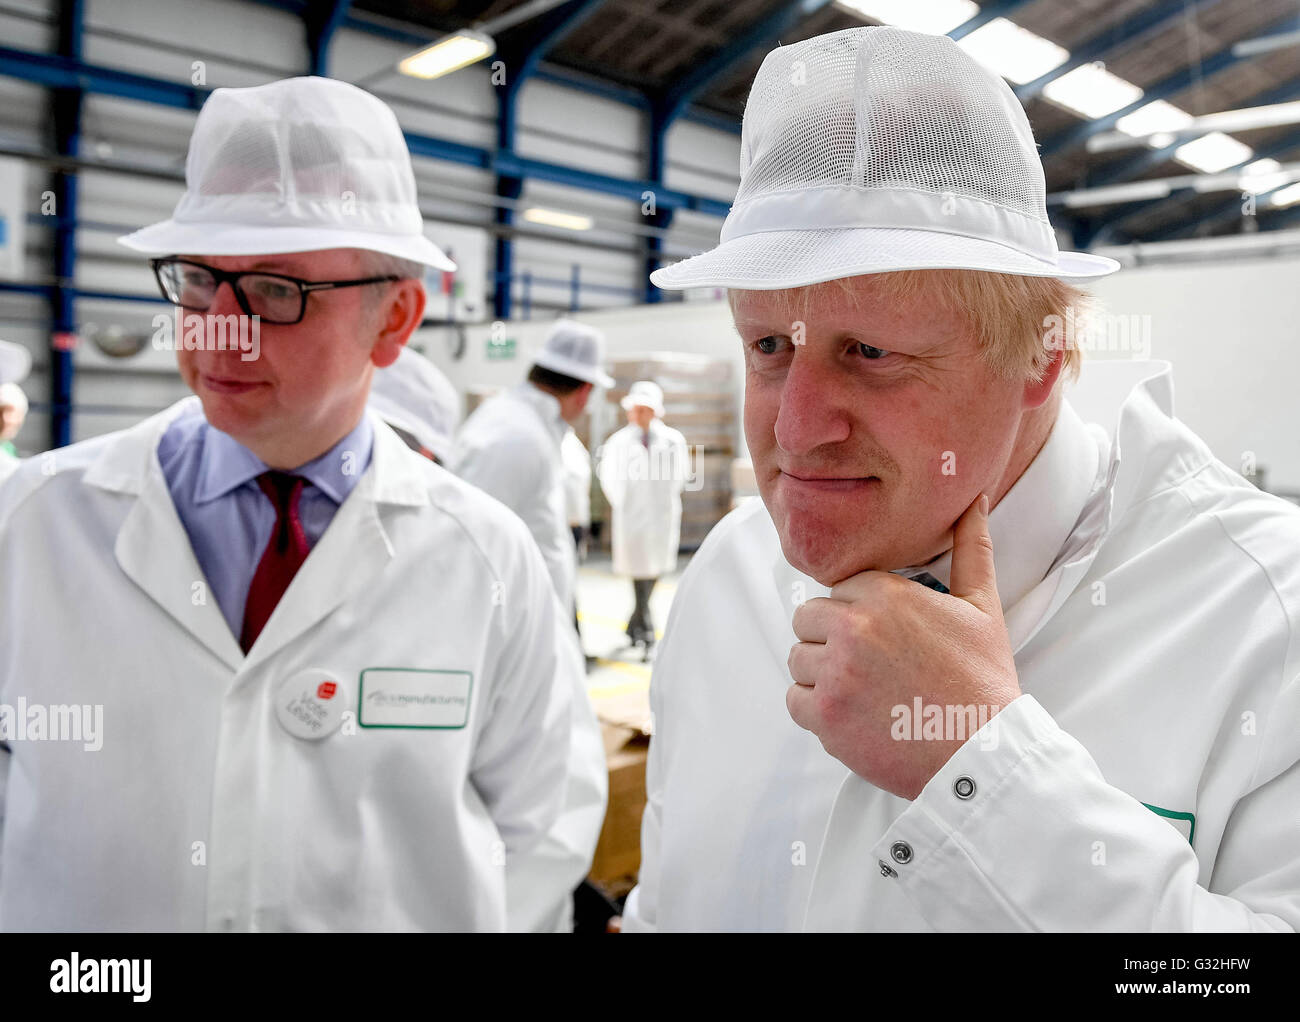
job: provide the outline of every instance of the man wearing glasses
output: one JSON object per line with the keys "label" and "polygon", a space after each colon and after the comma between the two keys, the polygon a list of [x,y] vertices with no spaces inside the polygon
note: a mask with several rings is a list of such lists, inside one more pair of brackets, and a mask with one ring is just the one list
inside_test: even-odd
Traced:
{"label": "man wearing glasses", "polygon": [[[366,407],[373,372],[396,361],[424,313],[423,267],[454,268],[424,235],[406,143],[391,110],[344,82],[306,78],[214,92],[198,117],[187,161],[187,188],[172,218],[121,239],[127,247],[149,254],[161,290],[203,341],[176,345],[180,374],[196,395],[130,429],[52,452],[12,479],[0,502],[0,738],[0,928],[26,930],[494,930],[517,924],[511,878],[544,846],[572,791],[587,792],[582,812],[603,814],[605,777],[574,785],[573,745],[596,728],[583,694],[583,672],[539,554],[522,524],[503,507],[413,452]],[[261,338],[256,358],[214,337],[214,323],[250,322]],[[586,871],[594,846],[569,849],[557,883],[555,897],[566,895]]]}

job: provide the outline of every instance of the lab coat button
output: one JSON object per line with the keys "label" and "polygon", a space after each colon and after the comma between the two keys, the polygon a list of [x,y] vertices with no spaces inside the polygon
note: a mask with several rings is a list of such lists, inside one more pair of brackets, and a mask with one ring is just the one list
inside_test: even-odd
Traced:
{"label": "lab coat button", "polygon": [[901,841],[897,841],[891,846],[890,853],[895,862],[902,864],[906,864],[910,862],[913,856],[913,852],[911,847],[908,843]]}
{"label": "lab coat button", "polygon": [[897,877],[897,872],[885,862],[882,860],[878,860],[882,877]]}
{"label": "lab coat button", "polygon": [[954,792],[959,799],[965,800],[970,799],[974,795],[976,788],[974,781],[968,776],[963,776],[958,778],[954,784]]}

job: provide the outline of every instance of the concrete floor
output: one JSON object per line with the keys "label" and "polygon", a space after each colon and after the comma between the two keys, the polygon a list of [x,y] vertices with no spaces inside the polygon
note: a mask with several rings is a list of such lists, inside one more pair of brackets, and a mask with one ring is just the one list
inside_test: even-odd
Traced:
{"label": "concrete floor", "polygon": [[[652,663],[643,662],[641,647],[630,647],[625,630],[635,603],[631,580],[614,574],[608,555],[593,554],[579,568],[577,582],[577,601],[583,648],[587,655],[596,659],[588,671],[588,690],[601,719],[638,724],[643,720],[648,730],[649,714],[648,694]],[[677,580],[689,561],[689,555],[681,555],[676,571],[659,579],[650,601],[653,622],[658,636],[662,636],[677,586]]]}

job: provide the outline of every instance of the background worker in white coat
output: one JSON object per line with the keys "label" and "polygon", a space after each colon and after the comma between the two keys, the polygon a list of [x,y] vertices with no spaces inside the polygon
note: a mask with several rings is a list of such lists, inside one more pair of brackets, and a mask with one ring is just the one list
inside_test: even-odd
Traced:
{"label": "background worker in white coat", "polygon": [[[576,571],[574,543],[568,525],[561,443],[570,425],[581,416],[594,386],[608,387],[614,382],[602,370],[604,339],[595,329],[563,318],[553,326],[524,383],[488,399],[467,418],[458,434],[449,468],[514,511],[529,529],[547,565],[562,614],[572,622]],[[604,817],[608,780],[603,741],[582,678],[578,678],[573,691],[573,739],[564,810],[547,837],[514,874],[512,892],[516,910],[515,928],[536,931],[566,931],[573,928],[573,901],[569,894],[578,888],[589,869]],[[581,653],[575,630],[568,629],[575,653]]]}
{"label": "background worker in white coat", "polygon": [[[1086,365],[1076,389],[1064,389],[1079,354],[1043,328],[1082,299],[1065,281],[1116,270],[1105,258],[1058,251],[1046,216],[1042,172],[1027,120],[1011,90],[946,37],[866,27],[812,38],[769,53],[746,103],[741,187],[717,248],[651,275],[659,287],[727,287],[746,363],[745,432],[762,498],[734,511],[710,533],[681,580],[651,686],[656,729],[649,754],[640,879],[625,908],[624,930],[1290,930],[1300,922],[1300,509],[1244,481],[1173,415],[1169,363],[1117,360]],[[823,146],[828,120],[845,126]]]}
{"label": "background worker in white coat", "polygon": [[663,423],[663,390],[651,381],[635,382],[621,401],[629,424],[610,436],[600,452],[599,478],[612,512],[613,571],[633,580],[634,607],[626,632],[633,645],[642,643],[647,657],[656,637],[649,601],[658,577],[675,570],[680,539],[681,495],[689,468],[688,448],[681,433]]}
{"label": "background worker in white coat", "polygon": [[568,427],[584,413],[594,386],[610,388],[614,381],[603,371],[604,339],[594,328],[563,318],[553,325],[523,382],[484,401],[466,420],[457,436],[457,452],[450,468],[465,480],[491,494],[518,514],[531,531],[551,572],[555,588],[564,608],[572,607],[575,573],[573,540],[568,524],[561,444]]}
{"label": "background worker in white coat", "polygon": [[18,385],[30,370],[30,356],[26,348],[11,342],[0,341],[0,483],[17,470],[19,462],[16,450],[12,441],[21,428],[26,415],[28,404],[26,396]]}
{"label": "background worker in white coat", "polygon": [[247,89],[216,89],[200,111],[188,154],[185,191],[172,218],[121,239],[129,249],[151,253],[163,295],[195,316],[260,316],[260,358],[217,344],[177,350],[180,375],[197,394],[127,430],[71,446],[23,467],[0,494],[0,705],[102,709],[94,741],[37,741],[12,726],[0,755],[0,929],[27,930],[504,930],[512,918],[506,890],[557,821],[565,803],[581,667],[532,540],[513,513],[409,449],[366,405],[373,370],[393,363],[423,315],[422,267],[452,265],[424,235],[409,158],[398,121],[380,100],[344,82],[302,77]]}
{"label": "background worker in white coat", "polygon": [[[592,469],[590,453],[571,425],[567,430],[561,443],[561,458],[563,463],[567,519],[575,547],[575,571],[587,557],[589,536],[591,528],[591,497]],[[577,587],[575,583],[574,592],[574,624],[581,646],[581,630],[577,600]],[[588,655],[585,659],[589,669],[596,659]]]}

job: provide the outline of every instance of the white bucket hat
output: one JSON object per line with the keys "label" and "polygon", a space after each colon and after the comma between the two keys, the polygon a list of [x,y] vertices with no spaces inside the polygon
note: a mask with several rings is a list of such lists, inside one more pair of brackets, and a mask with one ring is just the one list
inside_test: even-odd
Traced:
{"label": "white bucket hat", "polygon": [[0,384],[15,383],[21,382],[28,375],[31,365],[31,359],[29,351],[23,346],[8,341],[0,341]]}
{"label": "white bucket hat", "polygon": [[605,344],[603,334],[591,327],[568,319],[559,319],[546,338],[542,349],[536,353],[532,364],[608,389],[615,385],[615,381],[602,370]]}
{"label": "white bucket hat", "polygon": [[822,35],[769,52],[757,74],[744,111],[738,192],[715,249],[650,274],[659,288],[725,287],[760,290],[796,287],[853,275],[913,269],[967,269],[1033,276],[1088,278],[1115,272],[1120,264],[1103,256],[1059,251],[1046,211],[1044,174],[1025,112],[1004,80],[989,73],[950,38],[885,27],[861,27]]}
{"label": "white bucket hat", "polygon": [[637,406],[650,408],[656,416],[664,416],[663,392],[660,386],[650,381],[638,381],[631,386],[629,393],[621,399],[620,404],[626,411]]}
{"label": "white bucket hat", "polygon": [[404,348],[395,363],[374,372],[368,404],[381,419],[408,433],[445,465],[449,461],[454,445],[453,437],[460,418],[460,401],[455,387],[431,361],[409,348]]}
{"label": "white bucket hat", "polygon": [[218,88],[208,97],[196,120],[186,162],[186,188],[171,218],[118,239],[126,247],[149,254],[252,255],[358,247],[416,261],[449,272],[456,265],[424,235],[409,152],[393,110],[374,96],[345,82],[317,77],[300,77],[249,88]]}

